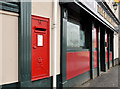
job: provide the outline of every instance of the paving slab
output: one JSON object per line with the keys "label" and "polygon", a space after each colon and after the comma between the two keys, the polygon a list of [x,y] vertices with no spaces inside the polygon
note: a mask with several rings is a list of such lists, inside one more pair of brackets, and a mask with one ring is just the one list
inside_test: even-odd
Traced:
{"label": "paving slab", "polygon": [[[105,73],[103,73],[98,77],[93,80],[91,80],[87,82],[82,85],[79,86],[82,87],[110,87],[108,88],[113,87],[114,87],[118,88],[118,81],[119,83],[120,85],[120,80],[119,82],[118,79],[119,77],[119,81],[120,79],[120,77],[117,76],[120,76],[117,74],[120,74],[119,72],[120,70],[120,66],[116,66],[112,68]],[[119,88],[119,89],[120,89],[120,88]]]}

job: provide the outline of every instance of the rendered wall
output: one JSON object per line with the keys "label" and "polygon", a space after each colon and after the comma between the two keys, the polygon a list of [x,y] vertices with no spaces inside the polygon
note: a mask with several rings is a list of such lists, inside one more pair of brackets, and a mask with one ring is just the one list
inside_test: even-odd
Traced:
{"label": "rendered wall", "polygon": [[[0,49],[2,49],[2,14],[0,14]],[[0,85],[2,85],[2,50],[0,50]]]}
{"label": "rendered wall", "polygon": [[119,36],[116,32],[114,35],[114,59],[119,58],[119,38],[118,40]]}
{"label": "rendered wall", "polygon": [[[51,38],[51,62],[50,66],[51,64],[50,68],[51,72],[50,73],[51,77],[53,74],[53,64],[54,52],[53,54],[54,46],[54,37],[53,22],[53,17],[54,19],[53,15],[53,11],[54,7],[53,6],[53,2],[34,2],[34,0],[32,0],[32,15],[35,15],[45,17],[50,18],[50,24]],[[57,29],[57,63],[56,61],[57,65],[57,74],[60,74],[60,7],[58,2],[58,14],[57,12],[58,16]]]}
{"label": "rendered wall", "polygon": [[118,19],[119,17],[119,7],[118,5],[117,10],[114,10],[113,5],[114,0],[104,0],[106,1],[108,5],[116,16]]}
{"label": "rendered wall", "polygon": [[3,54],[1,55],[0,56],[0,61],[2,65],[3,66],[0,66],[1,67],[3,68],[1,69],[0,70],[0,76],[3,78],[0,78],[0,82],[1,80],[0,84],[6,84],[11,83],[18,82],[18,15],[16,14],[4,11],[0,11],[0,24],[2,24],[2,28],[0,28],[0,48],[1,46],[0,50],[1,48],[0,54]]}

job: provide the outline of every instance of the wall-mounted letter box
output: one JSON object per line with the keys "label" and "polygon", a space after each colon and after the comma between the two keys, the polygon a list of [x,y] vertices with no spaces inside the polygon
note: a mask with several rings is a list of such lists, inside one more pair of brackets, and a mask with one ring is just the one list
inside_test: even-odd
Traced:
{"label": "wall-mounted letter box", "polygon": [[32,45],[32,69],[31,67],[32,75],[32,81],[44,78],[49,77],[49,58],[50,60],[49,55],[49,38],[50,40],[49,31],[50,31],[49,24],[49,19],[47,18],[40,17],[36,16],[32,16],[32,25],[31,29],[32,39],[31,47]]}

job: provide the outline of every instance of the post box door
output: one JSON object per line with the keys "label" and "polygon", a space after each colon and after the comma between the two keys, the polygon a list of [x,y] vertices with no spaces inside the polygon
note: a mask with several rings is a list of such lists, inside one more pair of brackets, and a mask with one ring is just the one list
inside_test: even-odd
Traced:
{"label": "post box door", "polygon": [[44,78],[49,77],[49,19],[39,17],[35,16],[32,16],[32,30],[31,28],[32,32],[32,81]]}

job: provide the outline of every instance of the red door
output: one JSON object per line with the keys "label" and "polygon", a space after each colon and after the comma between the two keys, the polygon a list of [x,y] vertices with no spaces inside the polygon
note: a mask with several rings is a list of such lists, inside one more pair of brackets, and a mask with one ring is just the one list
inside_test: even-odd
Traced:
{"label": "red door", "polygon": [[107,64],[108,62],[108,34],[106,32],[105,37],[105,43],[106,41],[105,47],[106,59]]}
{"label": "red door", "polygon": [[93,36],[93,44],[94,46],[93,45],[94,49],[94,68],[98,67],[97,66],[97,29],[95,27],[93,31],[92,30]]}
{"label": "red door", "polygon": [[32,31],[32,81],[44,78],[49,77],[49,37],[50,39],[49,34],[49,20],[48,18],[44,18],[35,16],[32,16],[32,26],[31,31],[32,29],[31,33]]}

